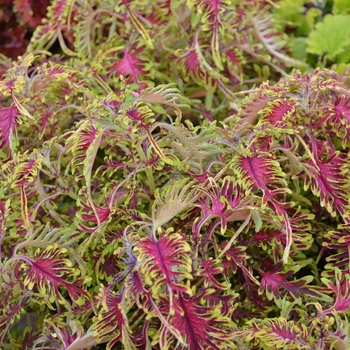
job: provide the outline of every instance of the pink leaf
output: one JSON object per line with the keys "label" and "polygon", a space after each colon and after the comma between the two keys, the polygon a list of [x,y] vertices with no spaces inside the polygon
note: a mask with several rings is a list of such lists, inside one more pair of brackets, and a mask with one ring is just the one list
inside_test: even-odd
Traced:
{"label": "pink leaf", "polygon": [[15,106],[5,107],[5,108],[0,105],[0,147],[1,149],[5,147],[10,144],[10,140],[11,134],[13,134],[16,130],[16,120],[19,113],[16,107]]}
{"label": "pink leaf", "polygon": [[[333,150],[327,142],[318,143],[312,134],[308,134],[311,141],[312,149],[314,159],[304,162],[307,169],[305,173],[305,189],[311,187],[312,192],[316,195],[320,197],[321,206],[324,206],[334,217],[337,211],[343,216],[348,206],[348,188],[349,190],[346,162],[346,154]],[[327,159],[320,159],[321,156]]]}
{"label": "pink leaf", "polygon": [[348,275],[342,276],[341,272],[338,268],[335,277],[335,284],[326,278],[322,278],[322,281],[331,289],[335,296],[335,300],[334,305],[330,308],[323,311],[319,316],[323,316],[334,312],[334,311],[342,313],[348,313],[350,309],[350,279]]}
{"label": "pink leaf", "polygon": [[252,190],[259,190],[263,192],[262,204],[272,206],[281,221],[281,225],[286,237],[286,243],[283,258],[284,262],[287,262],[291,245],[292,245],[292,230],[290,220],[286,211],[286,208],[290,206],[286,203],[281,202],[274,197],[278,195],[285,195],[292,192],[287,185],[284,172],[283,172],[279,163],[273,159],[273,155],[268,152],[257,151],[250,155],[238,155],[233,160],[234,171],[238,176],[243,187],[247,189],[248,192]]}
{"label": "pink leaf", "polygon": [[332,102],[333,106],[329,109],[330,115],[328,122],[330,123],[337,134],[339,136],[343,134],[343,138],[342,145],[344,149],[346,146],[346,142],[350,140],[350,98],[346,98],[343,94],[341,97]]}
{"label": "pink leaf", "polygon": [[94,320],[93,329],[98,338],[102,339],[108,336],[109,341],[107,345],[107,349],[111,349],[115,344],[121,340],[123,336],[126,336],[127,331],[127,325],[126,310],[123,310],[123,306],[124,290],[122,290],[120,294],[113,293],[111,289],[107,287],[102,287],[98,297],[102,305],[102,309],[99,314]]}
{"label": "pink leaf", "polygon": [[216,289],[224,290],[228,289],[228,284],[226,283],[219,283],[219,281],[217,281],[222,279],[216,275],[222,276],[223,272],[223,267],[219,265],[218,261],[217,260],[209,259],[203,260],[205,259],[199,259],[199,268],[198,272],[199,276],[204,277],[203,285],[207,288],[213,287]]}
{"label": "pink leaf", "polygon": [[122,75],[126,78],[129,78],[129,82],[139,83],[138,75],[142,75],[141,76],[145,75],[144,64],[146,63],[140,57],[144,49],[145,48],[141,47],[137,49],[131,48],[124,48],[124,57],[116,62],[107,70],[118,75]]}
{"label": "pink leaf", "polygon": [[[224,324],[228,325],[229,320],[220,314],[219,309],[200,305],[199,302],[202,296],[198,295],[192,297],[184,296],[181,292],[176,299],[175,315],[170,318],[170,323],[175,329],[179,331],[189,349],[194,350],[210,349],[217,350],[227,347],[227,343],[226,342],[231,336],[230,332],[219,328]],[[168,340],[166,336],[168,332],[165,326],[162,331],[161,339],[162,339],[160,346],[164,346]],[[177,349],[184,349],[186,348],[180,345]]]}
{"label": "pink leaf", "polygon": [[145,281],[151,286],[154,296],[158,294],[165,288],[171,293],[176,290],[191,294],[191,290],[185,284],[179,283],[179,278],[184,279],[192,278],[191,273],[191,258],[189,257],[190,247],[187,242],[183,239],[181,235],[177,233],[171,234],[163,234],[157,242],[153,237],[145,237],[139,242],[135,250],[140,252],[139,258],[144,262],[141,268],[145,276]]}
{"label": "pink leaf", "polygon": [[268,103],[268,106],[262,113],[266,114],[261,120],[260,122],[266,121],[271,125],[275,126],[276,125],[280,122],[287,120],[293,113],[295,110],[295,106],[297,102],[290,99],[278,99],[272,101]]}
{"label": "pink leaf", "polygon": [[59,291],[59,286],[63,287],[67,291],[74,302],[78,302],[81,295],[88,297],[88,294],[82,289],[78,287],[84,283],[84,279],[75,279],[75,271],[72,269],[70,261],[64,258],[67,251],[66,249],[57,249],[57,247],[48,246],[44,251],[40,252],[40,248],[36,250],[34,259],[23,256],[17,256],[26,261],[27,275],[25,281],[25,285],[27,285],[30,290],[35,287],[39,292],[45,295],[48,288],[49,292],[49,295],[64,300]]}
{"label": "pink leaf", "polygon": [[259,290],[259,294],[261,294],[265,291],[268,298],[270,301],[274,296],[276,299],[280,299],[280,287],[288,291],[296,297],[300,294],[302,295],[305,294],[317,297],[318,293],[314,291],[312,287],[308,285],[312,280],[312,276],[307,276],[299,280],[287,281],[293,274],[299,270],[299,266],[292,267],[289,271],[285,272],[279,272],[282,267],[282,263],[278,262],[272,270],[268,271],[262,273],[262,278]]}
{"label": "pink leaf", "polygon": [[220,219],[221,227],[221,233],[223,234],[226,230],[228,221],[244,220],[247,216],[247,212],[244,205],[247,201],[245,199],[246,197],[240,186],[236,184],[233,178],[225,177],[220,187],[213,178],[209,178],[210,184],[207,189],[202,189],[202,191],[206,196],[199,199],[198,206],[203,210],[203,217],[199,222],[195,224],[193,229],[195,237],[198,237],[201,229],[205,223],[212,219],[217,217]]}

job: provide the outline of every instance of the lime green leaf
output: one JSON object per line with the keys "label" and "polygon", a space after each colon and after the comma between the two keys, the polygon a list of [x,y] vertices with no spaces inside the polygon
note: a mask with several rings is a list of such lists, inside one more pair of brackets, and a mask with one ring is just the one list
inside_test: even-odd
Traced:
{"label": "lime green leaf", "polygon": [[346,14],[350,13],[350,2],[347,0],[334,0],[333,11],[334,15],[343,14],[347,13]]}
{"label": "lime green leaf", "polygon": [[322,16],[322,12],[320,9],[312,7],[307,12],[305,16],[305,18],[309,28],[313,30],[317,17],[321,17]]}
{"label": "lime green leaf", "polygon": [[323,22],[317,24],[314,30],[310,34],[309,38],[307,42],[307,52],[315,54],[322,55],[326,53],[328,58],[333,59],[339,54],[343,52],[345,47],[350,44],[350,16],[340,15],[335,16],[331,15],[326,15]]}
{"label": "lime green leaf", "polygon": [[293,54],[294,57],[299,60],[302,61],[305,59],[306,59],[307,55],[306,49],[307,45],[306,40],[307,42],[307,38],[301,37],[296,38],[292,39],[291,44],[291,50]]}
{"label": "lime green leaf", "polygon": [[182,179],[173,184],[162,193],[159,193],[158,188],[155,192],[155,200],[152,207],[152,220],[155,230],[171,220],[182,211],[192,205],[197,198],[195,195],[196,190],[192,188],[193,182],[188,182],[188,179]]}
{"label": "lime green leaf", "polygon": [[344,50],[342,53],[337,56],[337,62],[338,64],[342,63],[346,63],[350,62],[350,45],[348,45]]}

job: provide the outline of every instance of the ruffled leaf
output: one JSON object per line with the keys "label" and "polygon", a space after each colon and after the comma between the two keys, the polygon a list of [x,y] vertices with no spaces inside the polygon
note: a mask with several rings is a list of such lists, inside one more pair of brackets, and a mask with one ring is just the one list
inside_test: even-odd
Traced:
{"label": "ruffled leaf", "polygon": [[185,108],[190,108],[188,99],[181,95],[179,90],[175,86],[175,84],[162,84],[152,88],[148,88],[142,91],[142,92],[138,101],[153,104],[159,103],[160,104],[167,105],[174,108],[179,111]]}
{"label": "ruffled leaf", "polygon": [[65,301],[59,290],[59,287],[67,291],[71,299],[77,304],[81,304],[80,297],[89,297],[86,291],[80,287],[85,282],[85,278],[75,278],[76,272],[69,260],[64,257],[67,253],[67,249],[65,248],[58,249],[57,246],[49,246],[44,250],[37,249],[34,255],[34,259],[24,256],[16,256],[16,258],[24,260],[23,268],[25,268],[27,273],[24,283],[30,291],[34,289],[44,298],[48,293],[49,297],[49,301],[53,303],[56,297],[61,302]]}
{"label": "ruffled leaf", "polygon": [[[329,213],[334,217],[338,211],[343,216],[348,207],[348,195],[347,195],[349,188],[347,177],[348,167],[346,160],[346,155],[337,151],[326,149],[330,146],[325,142],[320,145],[312,134],[308,134],[311,142],[313,158],[306,162],[301,163],[306,166],[307,170],[305,173],[305,182],[304,187],[306,191],[310,186],[313,193],[320,198],[321,206],[325,207]],[[325,159],[321,159],[324,155],[326,151],[328,154]]]}
{"label": "ruffled leaf", "polygon": [[134,250],[139,253],[138,259],[142,263],[141,270],[144,275],[145,281],[152,292],[153,298],[157,298],[161,293],[168,292],[171,300],[175,291],[180,291],[191,295],[192,292],[186,281],[192,279],[191,270],[192,272],[192,261],[189,255],[191,249],[189,245],[179,233],[162,233],[158,241],[151,237],[143,238]]}
{"label": "ruffled leaf", "polygon": [[129,337],[130,330],[128,324],[127,312],[124,297],[124,291],[118,294],[113,293],[108,287],[101,287],[101,289],[98,298],[102,308],[99,313],[94,319],[94,323],[92,328],[94,332],[94,335],[99,342],[107,343],[106,348],[108,350],[112,349],[114,345],[121,341],[125,342]]}
{"label": "ruffled leaf", "polygon": [[[262,15],[262,13],[257,15],[253,16],[249,13],[247,13],[249,19],[254,29],[254,34],[258,40],[262,43],[268,52],[274,57],[278,58],[289,66],[294,67],[306,67],[306,64],[300,61],[294,59],[286,55],[281,52],[281,47],[285,46],[285,42],[277,30],[273,28],[271,18],[266,14]],[[280,71],[283,73],[283,70]]]}
{"label": "ruffled leaf", "polygon": [[255,320],[248,322],[253,326],[253,331],[249,331],[248,340],[253,340],[264,348],[270,348],[281,349],[286,348],[293,349],[302,348],[310,345],[310,339],[308,335],[308,331],[305,325],[298,325],[282,317],[272,319],[259,321]]}
{"label": "ruffled leaf", "polygon": [[[174,315],[169,318],[170,324],[179,331],[185,342],[186,346],[178,345],[177,349],[182,350],[188,347],[191,349],[212,349],[218,350],[225,347],[230,348],[233,344],[229,341],[233,336],[231,330],[221,328],[225,325],[227,327],[230,323],[229,319],[221,315],[221,310],[217,307],[209,307],[200,305],[200,295],[189,297],[179,293],[176,300],[176,311]],[[160,347],[165,348],[171,344],[173,337],[169,335],[168,331],[166,327],[162,327],[160,338]]]}
{"label": "ruffled leaf", "polygon": [[196,190],[190,187],[193,187],[193,182],[188,182],[187,178],[182,180],[179,180],[167,187],[167,191],[162,190],[165,194],[161,193],[160,194],[158,188],[155,192],[155,200],[152,207],[152,220],[154,229],[154,232],[163,225],[167,223],[171,220],[177,215],[184,210],[194,205],[196,198],[195,194]]}
{"label": "ruffled leaf", "polygon": [[282,267],[282,263],[278,263],[272,270],[268,271],[262,273],[262,278],[259,290],[260,295],[265,292],[270,301],[273,297],[280,300],[280,288],[282,288],[290,293],[296,297],[300,294],[302,295],[305,294],[316,297],[320,295],[308,284],[313,280],[313,276],[307,276],[302,278],[298,280],[288,281],[288,277],[289,278],[300,269],[300,266],[296,266],[290,267],[287,272],[279,272]]}
{"label": "ruffled leaf", "polygon": [[12,145],[12,139],[16,132],[16,128],[17,124],[16,122],[19,115],[18,109],[14,106],[6,107],[5,108],[0,105],[0,149],[4,148],[8,145]]}

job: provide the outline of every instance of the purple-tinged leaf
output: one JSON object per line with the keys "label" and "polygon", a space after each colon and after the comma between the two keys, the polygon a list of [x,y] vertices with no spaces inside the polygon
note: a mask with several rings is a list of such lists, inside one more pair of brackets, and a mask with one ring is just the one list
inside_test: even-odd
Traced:
{"label": "purple-tinged leaf", "polygon": [[321,278],[322,282],[333,292],[335,296],[335,300],[334,305],[330,308],[326,309],[317,316],[319,317],[335,312],[348,314],[350,311],[350,276],[347,274],[343,276],[341,272],[338,268],[335,274],[335,284],[330,281],[329,279],[325,278]]}
{"label": "purple-tinged leaf", "polygon": [[85,278],[75,278],[75,272],[70,261],[64,257],[67,253],[67,248],[59,249],[55,246],[49,246],[42,252],[38,248],[34,255],[34,259],[24,256],[15,256],[16,259],[21,259],[25,261],[24,267],[27,271],[24,283],[29,290],[35,289],[42,297],[49,295],[49,301],[53,302],[56,298],[60,301],[65,301],[58,288],[61,287],[66,290],[71,298],[75,303],[80,304],[80,296],[89,297],[86,291],[80,287],[85,282]]}
{"label": "purple-tinged leaf", "polygon": [[201,197],[198,201],[198,206],[203,210],[203,216],[193,227],[194,236],[195,238],[199,237],[200,231],[204,224],[214,218],[219,218],[221,226],[221,234],[225,233],[227,227],[227,223],[231,221],[236,221],[245,220],[249,213],[246,207],[248,200],[240,186],[236,184],[233,178],[225,177],[220,188],[218,183],[213,178],[209,178],[210,187],[209,185],[207,190],[206,188],[200,190],[207,196]]}
{"label": "purple-tinged leaf", "polygon": [[122,59],[118,60],[118,62],[109,67],[108,70],[110,72],[117,75],[122,75],[126,78],[128,78],[127,82],[132,82],[146,87],[144,83],[140,84],[139,77],[145,74],[144,66],[145,62],[140,57],[144,49],[145,48],[141,47],[136,49],[134,48],[124,48],[124,55]]}
{"label": "purple-tinged leaf", "polygon": [[225,281],[221,283],[217,280],[222,280],[216,275],[222,275],[224,270],[222,266],[220,266],[218,260],[208,259],[204,260],[202,259],[198,259],[198,266],[197,275],[204,279],[203,284],[205,288],[213,288],[221,290],[226,290],[230,287],[229,283]]}
{"label": "purple-tinged leaf", "polygon": [[240,114],[240,124],[243,129],[243,126],[249,126],[255,125],[259,115],[260,111],[267,107],[269,101],[274,99],[275,94],[271,95],[271,89],[267,83],[263,83],[258,91],[256,91],[251,99],[247,105],[243,106],[242,111]]}
{"label": "purple-tinged leaf", "polygon": [[94,143],[99,136],[101,132],[93,125],[89,122],[85,122],[84,124],[79,127],[79,129],[70,136],[67,141],[67,144],[71,153],[72,153],[74,162],[78,160],[84,159],[88,150]]}
{"label": "purple-tinged leaf", "polygon": [[249,155],[238,155],[233,158],[232,165],[233,170],[239,179],[239,184],[249,193],[253,190],[259,190],[263,192],[262,203],[264,207],[269,203],[274,209],[281,223],[281,228],[284,232],[286,237],[286,243],[282,261],[287,262],[292,242],[292,230],[289,218],[286,210],[289,204],[279,202],[274,197],[278,195],[285,195],[291,193],[291,191],[288,187],[285,179],[285,175],[279,163],[273,159],[273,155],[267,152],[258,151]]}
{"label": "purple-tinged leaf", "polygon": [[[230,269],[235,275],[239,268],[243,274],[246,282],[246,284],[249,280],[259,286],[259,283],[250,270],[245,266],[244,262],[248,262],[249,258],[250,258],[246,252],[246,247],[240,246],[236,247],[232,247],[226,251],[223,260],[224,271],[227,279],[230,275]],[[221,246],[224,248],[226,245],[225,241]]]}
{"label": "purple-tinged leaf", "polygon": [[4,149],[7,145],[11,145],[11,139],[14,134],[15,136],[16,130],[16,126],[17,126],[16,122],[19,115],[20,114],[17,108],[13,105],[9,107],[4,107],[0,105],[0,149]]}
{"label": "purple-tinged leaf", "polygon": [[204,75],[201,60],[199,56],[198,58],[198,35],[196,34],[193,39],[193,43],[190,49],[186,50],[179,50],[177,53],[178,57],[177,62],[181,64],[184,68],[186,75],[191,76],[202,79]]}
{"label": "purple-tinged leaf", "polygon": [[20,186],[22,187],[27,184],[34,182],[39,173],[42,166],[43,156],[38,153],[31,156],[25,156],[17,158],[17,164],[13,171],[12,175],[14,180],[12,186]]}
{"label": "purple-tinged leaf", "polygon": [[141,309],[148,310],[152,309],[150,301],[151,296],[150,295],[150,285],[146,284],[144,275],[138,270],[134,270],[127,278],[125,283],[126,287],[125,294],[127,299],[136,301],[137,306]]}
{"label": "purple-tinged leaf", "polygon": [[128,338],[128,334],[131,332],[128,325],[127,312],[124,297],[124,289],[118,294],[113,293],[110,288],[102,286],[98,296],[99,302],[102,307],[98,314],[94,319],[93,327],[94,335],[98,340],[100,342],[107,343],[106,348],[108,350],[112,349],[114,345],[121,341],[123,338],[123,341]]}
{"label": "purple-tinged leaf", "polygon": [[326,110],[329,117],[328,122],[332,127],[335,132],[336,132],[337,136],[343,136],[342,147],[345,148],[347,143],[350,139],[350,98],[343,95],[332,102],[332,107]]}
{"label": "purple-tinged leaf", "polygon": [[136,29],[140,34],[149,48],[154,50],[154,48],[151,37],[146,29],[142,24],[138,17],[140,15],[136,12],[132,10],[131,6],[129,6],[130,1],[126,0],[122,0],[121,2],[125,7],[127,11],[129,18],[130,18],[132,23]]}
{"label": "purple-tinged leaf", "polygon": [[330,268],[333,269],[329,271],[329,273],[333,272],[332,270],[336,268],[340,268],[341,269],[345,267],[349,267],[350,256],[349,252],[350,240],[350,233],[349,224],[344,225],[343,230],[339,231],[329,231],[324,235],[324,239],[323,246],[329,250],[330,250],[331,254],[326,260],[329,263],[325,266],[328,270]]}
{"label": "purple-tinged leaf", "polygon": [[274,296],[276,299],[280,299],[280,288],[281,288],[291,293],[293,296],[298,297],[298,294],[306,294],[314,297],[318,297],[319,295],[309,283],[314,279],[312,276],[306,276],[298,280],[288,281],[288,279],[300,269],[300,266],[298,265],[290,267],[287,272],[280,272],[283,263],[279,262],[275,266],[272,270],[268,271],[262,273],[262,277],[259,290],[259,294],[266,293],[267,298],[271,301]]}
{"label": "purple-tinged leaf", "polygon": [[179,233],[160,233],[159,241],[149,237],[142,238],[134,250],[139,253],[138,259],[142,262],[141,269],[145,279],[145,283],[147,283],[152,291],[152,296],[156,299],[158,295],[164,292],[169,293],[171,299],[174,291],[181,291],[190,295],[193,294],[186,281],[192,278],[191,272],[192,268],[192,261],[189,255],[191,250],[189,245]]}
{"label": "purple-tinged leaf", "polygon": [[[334,217],[338,211],[343,217],[348,207],[348,192],[350,187],[348,183],[348,168],[346,160],[347,158],[346,154],[336,151],[326,142],[319,143],[312,134],[308,134],[311,142],[313,159],[301,163],[306,167],[305,176],[305,182],[304,187],[306,191],[310,186],[313,193],[320,198],[321,206],[326,208],[329,213]],[[326,159],[322,161],[321,157],[326,157]]]}
{"label": "purple-tinged leaf", "polygon": [[212,57],[217,67],[221,70],[223,70],[223,66],[222,61],[220,54],[219,39],[219,32],[222,27],[222,20],[220,16],[225,9],[224,4],[221,0],[195,0],[194,3],[198,9],[200,14],[202,23],[203,23],[202,28],[203,31],[211,31],[211,38],[212,36],[211,45]]}
{"label": "purple-tinged leaf", "polygon": [[89,349],[97,344],[95,337],[90,329],[85,331],[81,323],[77,320],[73,318],[71,314],[69,314],[64,318],[65,314],[57,314],[51,318],[47,317],[45,320],[46,326],[46,331],[45,342],[51,345],[56,349],[60,348],[66,350]]}
{"label": "purple-tinged leaf", "polygon": [[[106,223],[110,220],[111,210],[108,206],[103,207],[98,205],[94,203],[93,207],[90,205],[82,201],[79,201],[79,203],[82,207],[83,208],[83,212],[82,213],[78,213],[78,217],[85,221],[90,222],[98,226],[100,226],[105,223]],[[79,225],[83,230],[87,232],[92,233],[96,230],[97,227],[88,227],[81,223]]]}
{"label": "purple-tinged leaf", "polygon": [[263,348],[284,349],[294,349],[308,347],[309,343],[308,331],[305,325],[298,326],[294,321],[289,321],[282,317],[276,318],[262,320],[253,320],[249,322],[253,329],[247,333],[249,333],[247,340],[254,340]]}
{"label": "purple-tinged leaf", "polygon": [[69,19],[68,17],[71,11],[71,7],[73,6],[74,2],[73,0],[53,0],[47,10],[47,18],[43,19],[43,24],[38,26],[35,31],[31,39],[30,49],[51,46],[54,42],[53,38],[58,38],[61,45],[62,50],[67,54],[71,54],[73,52],[68,49],[65,43],[63,38],[62,31],[68,23]]}
{"label": "purple-tinged leaf", "polygon": [[242,155],[235,156],[232,162],[232,166],[239,179],[239,183],[250,192],[252,189],[260,189],[263,193],[263,204],[266,204],[270,200],[275,207],[278,214],[283,213],[284,211],[283,206],[276,201],[271,199],[276,195],[289,193],[291,192],[287,185],[283,172],[279,163],[273,159],[272,155],[266,152],[256,152],[248,156]]}
{"label": "purple-tinged leaf", "polygon": [[267,103],[267,107],[259,112],[264,116],[259,120],[259,125],[266,123],[273,126],[280,126],[281,122],[287,121],[292,118],[295,111],[295,107],[297,103],[296,100],[291,98],[287,99],[275,99]]}
{"label": "purple-tinged leaf", "polygon": [[[221,314],[224,316],[231,317],[234,309],[235,307],[236,295],[225,295],[225,293],[221,293],[221,291],[214,289],[208,290],[207,288],[205,295],[203,296],[203,300],[205,300],[208,306],[213,308],[220,307]],[[204,293],[205,288],[199,290],[199,292],[203,292]]]}
{"label": "purple-tinged leaf", "polygon": [[[179,331],[189,349],[194,350],[210,349],[217,350],[221,348],[229,347],[230,342],[228,341],[233,337],[231,330],[225,329],[227,330],[220,329],[224,325],[229,326],[230,322],[228,318],[222,316],[219,308],[208,307],[200,305],[201,294],[193,297],[185,296],[181,293],[178,293],[175,305],[175,314],[169,317],[169,322],[173,327]],[[164,348],[172,343],[167,328],[163,326],[161,331],[160,346]],[[185,347],[180,345],[176,349],[181,350],[185,349]]]}

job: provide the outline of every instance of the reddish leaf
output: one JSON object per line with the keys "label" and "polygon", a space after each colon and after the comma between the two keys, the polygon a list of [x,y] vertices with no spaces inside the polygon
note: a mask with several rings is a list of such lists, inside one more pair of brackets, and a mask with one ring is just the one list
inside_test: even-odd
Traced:
{"label": "reddish leaf", "polygon": [[327,262],[329,263],[327,267],[338,268],[342,268],[349,265],[349,254],[350,238],[350,234],[349,225],[344,225],[344,229],[340,232],[336,231],[330,231],[325,234],[324,241],[324,246],[328,249],[335,252],[327,258]]}
{"label": "reddish leaf", "polygon": [[[245,278],[246,282],[251,281],[254,283],[258,284],[258,282],[251,271],[245,266],[250,258],[245,251],[246,247],[239,246],[237,247],[231,247],[225,254],[223,260],[223,264],[226,277],[229,278],[229,270],[231,269],[233,273],[237,273],[238,267],[243,274]],[[226,241],[220,246],[225,247]]]}
{"label": "reddish leaf", "polygon": [[56,298],[60,300],[64,300],[59,291],[59,286],[63,287],[66,290],[73,301],[79,304],[79,300],[80,296],[88,297],[87,292],[80,287],[84,282],[84,278],[76,279],[75,276],[75,272],[71,265],[70,261],[64,258],[67,252],[65,248],[61,249],[57,249],[57,247],[48,246],[44,251],[40,252],[40,248],[36,250],[34,259],[24,256],[18,256],[15,258],[21,258],[26,262],[25,267],[27,270],[27,274],[24,283],[31,290],[35,287],[41,296],[46,296],[48,290],[52,302]]}
{"label": "reddish leaf", "polygon": [[108,340],[107,349],[111,349],[118,342],[123,338],[127,336],[128,330],[126,312],[123,308],[124,290],[122,290],[120,294],[116,294],[111,291],[109,287],[102,287],[98,296],[99,300],[102,305],[102,309],[94,320],[93,326],[94,334],[101,340],[107,337]]}
{"label": "reddish leaf", "polygon": [[342,145],[344,149],[346,146],[346,142],[350,140],[350,98],[346,98],[343,94],[341,97],[332,102],[332,108],[327,109],[326,113],[329,117],[328,121],[335,131],[338,136],[343,136]]}
{"label": "reddish leaf", "polygon": [[222,276],[223,272],[223,267],[218,264],[220,263],[216,260],[210,259],[203,260],[205,259],[199,259],[199,266],[198,275],[202,277],[204,277],[204,282],[203,280],[204,287],[208,288],[212,287],[216,289],[224,290],[229,288],[230,284],[225,282],[223,283],[219,283],[218,280],[222,279],[216,275]]}
{"label": "reddish leaf", "polygon": [[[92,223],[100,225],[109,219],[111,212],[110,208],[107,206],[103,207],[98,205],[94,203],[94,208],[90,205],[82,201],[80,201],[80,205],[81,204],[83,208],[83,213],[79,216],[85,221],[92,222]],[[87,228],[81,224],[80,226],[84,228],[85,229],[89,230],[91,229]]]}
{"label": "reddish leaf", "polygon": [[[347,155],[334,150],[328,142],[319,143],[312,134],[308,134],[312,145],[313,159],[303,163],[307,169],[305,173],[305,189],[311,188],[312,191],[315,195],[320,197],[321,206],[324,206],[328,212],[335,216],[337,211],[343,216],[348,206],[348,195],[349,189],[346,162]],[[321,159],[321,157],[326,157],[326,160]]]}
{"label": "reddish leaf", "polygon": [[[229,343],[228,341],[232,336],[232,332],[228,330],[226,331],[219,328],[224,324],[229,327],[229,320],[220,314],[220,310],[217,308],[203,306],[198,303],[201,298],[201,295],[197,295],[193,297],[184,296],[182,293],[179,293],[176,299],[175,310],[175,315],[170,317],[169,323],[177,330],[180,332],[186,344],[186,348],[193,350],[211,349],[216,350],[227,347]],[[165,348],[170,339],[168,339],[169,333],[166,327],[163,327],[161,333],[161,347]],[[185,346],[178,346],[177,349],[185,349]]]}
{"label": "reddish leaf", "polygon": [[180,283],[180,280],[184,280],[191,279],[191,258],[189,257],[190,247],[180,234],[176,233],[171,234],[167,233],[163,233],[158,241],[151,237],[145,237],[139,242],[135,250],[140,252],[139,258],[142,262],[141,270],[144,274],[146,283],[152,288],[152,292],[155,299],[165,288],[171,294],[175,291],[182,291],[191,295],[191,290],[184,282]]}
{"label": "reddish leaf", "polygon": [[[118,60],[119,61],[108,68],[109,72],[119,75],[123,75],[125,78],[129,78],[128,80],[129,82],[140,83],[138,77],[140,75],[144,75],[145,73],[144,66],[145,62],[139,57],[142,53],[144,49],[143,46],[137,49],[131,48],[130,49],[126,47],[124,50],[124,55],[122,59]],[[145,88],[145,83],[141,85]]]}
{"label": "reddish leaf", "polygon": [[243,188],[247,189],[248,193],[253,190],[259,190],[263,192],[262,202],[263,206],[269,203],[274,209],[277,215],[280,219],[282,230],[284,231],[286,238],[286,243],[283,256],[284,262],[287,262],[291,245],[292,245],[292,230],[290,221],[286,210],[290,204],[281,202],[274,197],[278,195],[285,195],[291,193],[291,191],[288,187],[285,179],[285,175],[279,163],[273,159],[273,154],[261,151],[257,151],[249,155],[239,155],[235,156],[232,162],[232,166],[234,171],[237,175]]}
{"label": "reddish leaf", "polygon": [[349,313],[350,309],[350,279],[349,275],[342,276],[341,271],[337,269],[337,273],[335,275],[335,284],[326,278],[322,278],[323,283],[327,285],[331,289],[335,296],[335,300],[334,305],[330,308],[323,311],[319,316],[320,317],[334,312],[334,311],[342,313]]}
{"label": "reddish leaf", "polygon": [[288,281],[288,280],[294,273],[298,271],[300,267],[298,265],[290,268],[288,272],[279,272],[282,267],[282,262],[276,264],[274,268],[270,271],[262,272],[262,278],[259,290],[259,294],[261,294],[265,291],[268,298],[270,301],[274,296],[276,299],[280,299],[280,293],[279,289],[282,288],[288,291],[297,298],[299,294],[305,294],[310,295],[316,297],[319,295],[312,287],[308,285],[314,278],[310,275],[298,280]]}
{"label": "reddish leaf", "polygon": [[193,42],[191,48],[187,50],[179,50],[178,53],[178,57],[177,62],[179,62],[184,68],[186,72],[186,74],[192,76],[196,78],[203,78],[204,74],[203,74],[201,62],[198,56],[197,51],[198,46],[199,48],[198,37],[198,33],[196,33],[193,39]]}
{"label": "reddish leaf", "polygon": [[268,107],[260,112],[266,114],[260,121],[260,123],[266,122],[271,125],[275,126],[279,124],[283,121],[285,121],[292,117],[293,113],[295,110],[296,101],[289,99],[278,99],[268,102]]}
{"label": "reddish leaf", "polygon": [[269,347],[273,349],[297,349],[307,347],[309,341],[307,328],[303,324],[299,327],[294,321],[288,321],[282,317],[274,318],[258,321],[254,320],[250,322],[252,326],[252,331],[249,331],[248,340],[257,339],[261,347],[265,348]]}
{"label": "reddish leaf", "polygon": [[19,113],[18,109],[14,106],[13,105],[9,107],[2,107],[0,104],[0,147],[1,149],[5,147],[10,144],[10,136],[16,132],[16,120],[19,115]]}
{"label": "reddish leaf", "polygon": [[220,219],[221,227],[221,234],[225,233],[228,221],[245,220],[248,214],[245,204],[247,203],[246,197],[240,186],[236,184],[233,178],[225,177],[220,187],[213,178],[209,178],[210,184],[211,186],[206,189],[200,190],[208,196],[200,198],[198,206],[203,210],[203,217],[194,226],[194,236],[199,238],[200,231],[204,224],[210,220],[217,217]]}

